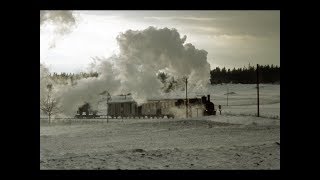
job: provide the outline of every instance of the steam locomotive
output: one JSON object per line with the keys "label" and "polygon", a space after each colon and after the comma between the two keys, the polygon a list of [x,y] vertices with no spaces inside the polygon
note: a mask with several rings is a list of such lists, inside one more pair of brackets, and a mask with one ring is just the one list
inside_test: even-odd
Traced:
{"label": "steam locomotive", "polygon": [[[132,99],[127,98],[120,100],[115,100],[108,102],[108,115],[112,118],[146,118],[144,117],[151,118],[165,118],[163,117],[171,118],[175,118],[175,114],[172,110],[173,108],[180,109],[186,109],[186,99],[151,99],[144,103],[139,105]],[[215,108],[214,103],[210,101],[210,95],[206,96],[202,96],[201,98],[192,98],[188,99],[188,103],[189,107],[195,106],[203,108],[199,108],[203,111],[201,112],[203,116],[216,115],[216,111]],[[94,118],[101,117],[97,113],[97,111],[92,110],[89,103],[85,103],[83,106],[79,107],[77,113],[76,118]]]}
{"label": "steam locomotive", "polygon": [[75,118],[89,118],[87,119],[99,117],[101,116],[97,115],[97,111],[96,110],[92,110],[92,109],[89,103],[85,103],[85,104],[78,108],[77,115],[76,113]]}

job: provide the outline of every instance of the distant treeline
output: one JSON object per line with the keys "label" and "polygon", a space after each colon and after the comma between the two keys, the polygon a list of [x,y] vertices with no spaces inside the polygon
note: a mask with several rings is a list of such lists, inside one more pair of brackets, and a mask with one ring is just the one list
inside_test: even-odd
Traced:
{"label": "distant treeline", "polygon": [[[256,67],[249,64],[248,67],[238,68],[234,68],[231,70],[224,67],[221,70],[219,66],[210,71],[210,80],[211,84],[232,83],[252,84],[256,83]],[[54,73],[49,75],[51,79],[52,79],[58,83],[75,85],[77,80],[83,79],[84,78],[97,77],[100,75],[96,72],[92,72],[88,73],[82,72],[74,74],[75,73]],[[260,83],[280,83],[280,67],[272,65],[259,65],[259,77]],[[169,91],[171,89],[176,86],[177,82],[173,77],[169,78],[168,74],[164,73],[158,73],[158,77],[165,86],[164,87],[165,91]]]}
{"label": "distant treeline", "polygon": [[[210,78],[211,84],[232,83],[252,84],[256,83],[256,68],[257,67],[248,65],[250,66],[246,67],[240,68],[234,68],[231,70],[224,67],[221,69],[218,67],[210,71]],[[280,83],[280,67],[272,65],[259,65],[259,79],[260,83]]]}
{"label": "distant treeline", "polygon": [[55,79],[57,78],[58,79],[79,79],[93,77],[98,77],[98,73],[96,72],[92,72],[88,73],[82,72],[76,74],[72,73],[64,73],[64,72],[57,74],[59,73],[54,72],[53,74],[50,74],[51,77]]}
{"label": "distant treeline", "polygon": [[60,84],[67,84],[71,83],[71,85],[75,85],[77,80],[83,79],[86,78],[97,77],[100,75],[96,72],[92,72],[88,73],[82,72],[74,74],[75,73],[67,73],[61,72],[63,73],[59,73],[53,72],[55,73],[49,74],[49,77],[57,83]]}

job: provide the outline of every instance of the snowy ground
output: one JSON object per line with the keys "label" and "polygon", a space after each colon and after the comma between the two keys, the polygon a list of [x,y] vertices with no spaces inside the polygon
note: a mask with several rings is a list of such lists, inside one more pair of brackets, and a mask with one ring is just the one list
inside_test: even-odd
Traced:
{"label": "snowy ground", "polygon": [[[261,101],[260,113],[262,117],[255,117],[256,109],[256,90],[254,85],[218,85],[212,87],[211,94],[212,99],[216,105],[220,104],[223,106],[222,115],[203,117],[194,117],[187,120],[183,119],[127,119],[109,120],[109,124],[104,120],[77,122],[73,121],[48,125],[40,124],[40,169],[280,169],[280,85],[262,85],[260,93]],[[229,92],[235,92],[229,95],[228,106],[226,106],[226,86],[230,87]]]}
{"label": "snowy ground", "polygon": [[[217,105],[222,105],[222,112],[232,115],[257,115],[257,90],[255,84],[229,84],[227,85],[217,85],[213,86],[211,92],[212,92],[213,102]],[[260,114],[262,117],[266,117],[276,119],[280,119],[280,85],[260,84],[259,88]],[[227,89],[229,89],[229,94],[227,93]],[[227,98],[228,100],[228,107],[227,104]]]}

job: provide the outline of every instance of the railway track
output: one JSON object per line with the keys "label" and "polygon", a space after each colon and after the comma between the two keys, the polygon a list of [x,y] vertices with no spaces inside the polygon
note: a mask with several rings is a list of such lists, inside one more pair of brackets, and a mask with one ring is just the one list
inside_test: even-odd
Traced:
{"label": "railway track", "polygon": [[[153,117],[149,117],[145,116],[147,117],[134,117],[136,118],[132,117],[117,117],[119,118],[112,117],[114,118],[110,117],[108,118],[104,117],[88,118],[77,118],[73,117],[59,118],[61,117],[54,118],[52,119],[60,120],[64,120],[68,121],[72,120],[79,121],[87,120],[90,121],[99,120],[116,119],[150,119],[148,118],[153,119],[169,119],[166,117],[162,117],[164,118],[159,117],[157,118],[155,117],[151,118]],[[46,118],[40,117],[40,120],[48,120],[48,118]]]}

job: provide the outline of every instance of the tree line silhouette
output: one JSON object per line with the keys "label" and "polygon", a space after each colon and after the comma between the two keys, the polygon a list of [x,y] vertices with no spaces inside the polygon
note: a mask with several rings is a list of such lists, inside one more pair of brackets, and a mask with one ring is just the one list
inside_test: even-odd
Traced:
{"label": "tree line silhouette", "polygon": [[[252,84],[256,83],[256,67],[249,64],[248,67],[238,68],[229,69],[217,67],[210,71],[210,84],[233,83]],[[97,77],[100,75],[96,72],[92,72],[86,73],[87,72],[73,73],[65,73],[63,72],[59,74],[55,72],[49,75],[51,79],[60,84],[68,84],[75,85],[77,80],[83,79],[84,78]],[[260,83],[280,83],[280,67],[276,65],[277,66],[271,65],[259,65],[259,77]],[[171,78],[165,73],[160,72],[158,75],[159,80],[165,85],[164,90],[169,92],[177,83],[177,79],[176,81],[172,76]]]}
{"label": "tree line silhouette", "polygon": [[[221,69],[218,67],[210,71],[210,80],[211,84],[231,83],[252,84],[256,83],[256,67],[252,66],[251,67],[250,63],[248,67],[238,68],[234,68],[231,70],[224,67]],[[280,67],[272,65],[259,65],[259,79],[260,83],[280,83]]]}
{"label": "tree line silhouette", "polygon": [[72,85],[76,85],[77,83],[76,81],[81,79],[94,77],[98,77],[100,75],[96,72],[92,72],[86,73],[87,72],[73,73],[64,73],[66,72],[58,73],[54,72],[54,73],[51,74],[50,72],[49,77],[58,84],[64,84],[66,85],[70,83]]}

